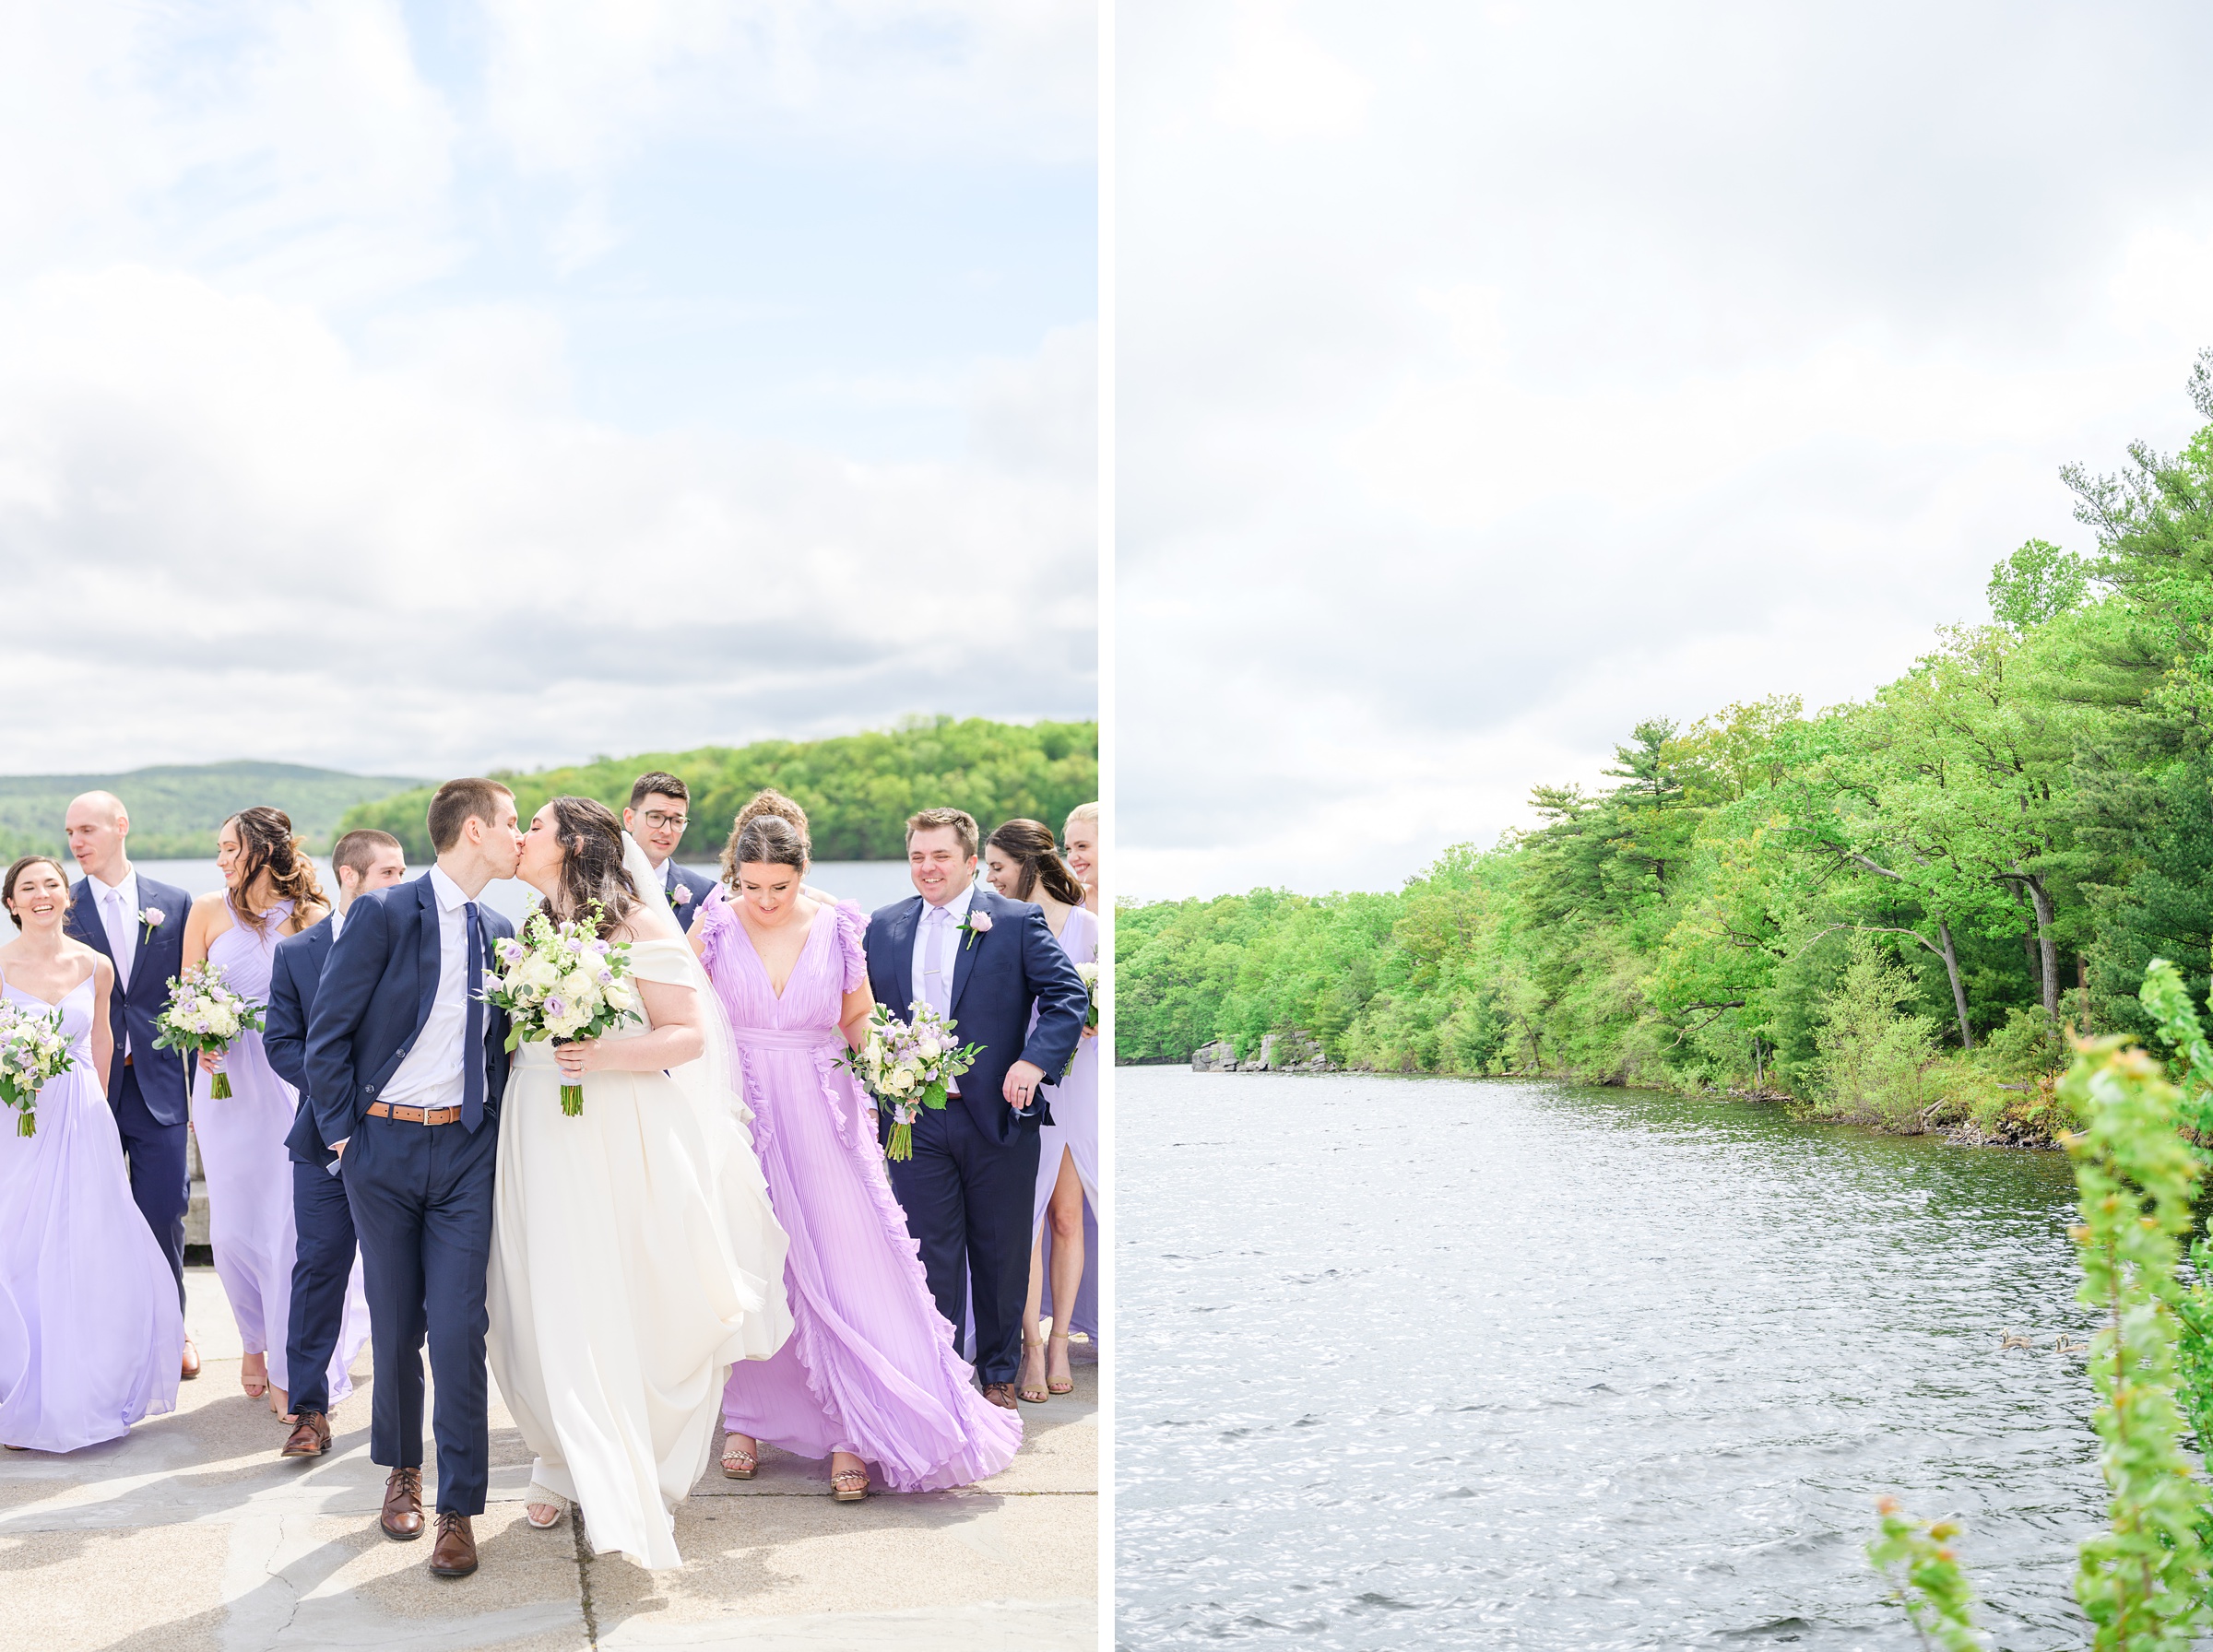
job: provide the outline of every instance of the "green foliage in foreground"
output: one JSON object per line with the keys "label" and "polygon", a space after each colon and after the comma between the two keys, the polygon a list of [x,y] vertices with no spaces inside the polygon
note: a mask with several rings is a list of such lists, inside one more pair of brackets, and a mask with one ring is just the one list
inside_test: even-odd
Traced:
{"label": "green foliage in foreground", "polygon": [[[809,814],[814,856],[822,860],[881,860],[905,857],[904,820],[924,807],[957,807],[974,815],[986,833],[1008,819],[1031,817],[1059,831],[1071,808],[1099,797],[1096,722],[1014,724],[942,717],[914,720],[894,729],[803,742],[771,740],[739,748],[707,747],[686,752],[650,752],[529,773],[497,771],[494,776],[513,787],[526,820],[549,798],[564,794],[594,797],[618,811],[627,804],[632,784],[640,773],[656,769],[679,775],[692,790],[691,825],[677,853],[685,859],[710,859],[719,855],[739,808],[759,790],[771,786],[795,798]],[[423,786],[350,809],[344,829],[376,828],[397,835],[413,861],[431,856],[424,816],[434,787]]]}
{"label": "green foliage in foreground", "polygon": [[111,774],[0,776],[0,856],[7,860],[27,853],[65,854],[63,821],[69,800],[89,790],[109,790],[124,799],[132,820],[131,852],[138,859],[212,857],[221,821],[246,807],[269,804],[285,811],[315,851],[326,849],[346,809],[420,785],[411,778],[366,776],[290,764],[243,761],[215,764],[154,767]]}
{"label": "green foliage in foreground", "polygon": [[[2085,1126],[2063,1139],[2076,1168],[2080,1221],[2072,1229],[2083,1276],[2077,1301],[2101,1311],[2105,1322],[2091,1344],[2089,1374],[2101,1402],[2092,1420],[2108,1494],[2108,1528],[2080,1544],[2076,1595],[2093,1626],[2096,1652],[2183,1652],[2213,1623],[2207,1540],[2213,1519],[2207,1482],[2184,1449],[2187,1431],[2204,1454],[2213,1447],[2213,1254],[2194,1219],[2195,1202],[2213,1160],[2213,1051],[2178,970],[2157,959],[2148,965],[2138,998],[2160,1038],[2174,1052],[2173,1075],[2124,1034],[2080,1040],[2060,1093]],[[1957,1528],[1914,1522],[1884,1499],[1879,1536],[1866,1549],[1925,1645],[1963,1652],[1982,1645],[1971,1625],[1970,1587],[1948,1545]],[[2184,1236],[2190,1236],[2191,1276],[2179,1268]]]}
{"label": "green foliage in foreground", "polygon": [[[2137,445],[2118,476],[2066,473],[2100,554],[2082,560],[2033,539],[1995,568],[1989,624],[1947,628],[1913,668],[1864,701],[1810,714],[1787,696],[1727,707],[1686,727],[1658,717],[1634,727],[1602,787],[1538,785],[1532,796],[1539,824],[1486,848],[1460,845],[1396,891],[1310,898],[1279,891],[1123,908],[1117,915],[1118,1054],[1123,1060],[1179,1060],[1216,1038],[1249,1052],[1269,1031],[1305,1029],[1335,1062],[1391,1071],[1552,1076],[1673,1089],[1716,1087],[1783,1094],[1828,1115],[1899,1129],[1963,1126],[1988,1138],[2048,1139],[2070,1123],[2054,1081],[2065,1060],[2065,1031],[2150,1032],[2136,990],[2152,958],[2190,959],[2189,991],[2203,996],[2213,934],[2213,423],[2171,457]],[[2213,375],[2203,367],[2192,395],[2213,421]]]}

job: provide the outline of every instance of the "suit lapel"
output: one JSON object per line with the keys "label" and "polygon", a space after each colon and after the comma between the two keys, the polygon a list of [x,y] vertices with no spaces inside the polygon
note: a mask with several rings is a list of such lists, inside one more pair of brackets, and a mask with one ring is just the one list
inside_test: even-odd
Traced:
{"label": "suit lapel", "polygon": [[[988,935],[972,931],[964,933],[956,929],[953,977],[949,1005],[952,1015],[956,1019],[963,993],[973,968],[973,954],[976,949],[988,942]],[[986,910],[984,903],[990,896],[979,884],[971,896],[969,907],[971,921],[977,911]]]}
{"label": "suit lapel", "polygon": [[890,962],[893,980],[899,989],[896,1002],[890,1005],[893,1013],[902,1020],[906,1019],[915,997],[912,966],[914,939],[922,903],[917,895],[905,903],[886,926],[891,953]]}
{"label": "suit lapel", "polygon": [[418,1033],[426,1023],[433,1008],[441,973],[441,924],[436,893],[427,874],[415,881],[419,893],[418,967],[420,979],[416,1026]]}
{"label": "suit lapel", "polygon": [[93,947],[113,965],[117,964],[91,893],[93,881],[88,877],[79,880],[72,903],[71,914],[76,938]]}

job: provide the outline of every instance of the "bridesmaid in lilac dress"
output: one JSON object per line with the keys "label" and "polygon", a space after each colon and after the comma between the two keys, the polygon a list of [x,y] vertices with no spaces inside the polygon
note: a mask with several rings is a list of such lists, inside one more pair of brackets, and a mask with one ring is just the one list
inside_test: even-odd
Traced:
{"label": "bridesmaid in lilac dress", "polygon": [[802,887],[809,857],[802,814],[787,799],[773,797],[747,806],[723,857],[726,886],[708,895],[691,936],[724,1005],[737,1044],[754,1137],[776,1217],[790,1237],[786,1279],[796,1330],[774,1359],[735,1364],[725,1391],[726,1475],[751,1479],[760,1440],[808,1457],[831,1457],[833,1496],[853,1502],[867,1493],[870,1464],[894,1492],[930,1491],[972,1483],[1004,1469],[1022,1443],[1020,1418],[984,1400],[929,1291],[917,1249],[885,1174],[869,1101],[838,1064],[872,1010],[860,939],[867,920],[855,905],[814,900]]}
{"label": "bridesmaid in lilac dress", "polygon": [[174,1276],[132,1199],[118,1128],[103,1091],[113,1053],[108,1009],[114,971],[104,956],[64,935],[70,885],[58,861],[36,855],[15,861],[0,889],[20,937],[0,950],[0,998],[37,1015],[60,1009],[74,1066],[41,1087],[35,1108],[35,1135],[20,1136],[14,1109],[0,1105],[0,1444],[62,1453],[118,1437],[141,1417],[174,1408],[184,1335]]}
{"label": "bridesmaid in lilac dress", "polygon": [[[193,1099],[193,1126],[207,1183],[211,1249],[244,1347],[241,1383],[251,1398],[266,1393],[272,1410],[287,1414],[290,1380],[284,1363],[296,1243],[290,1162],[285,1140],[296,1116],[297,1092],[269,1068],[259,1032],[246,1032],[235,1040],[219,1063],[233,1093],[220,1100],[211,1095],[214,1057],[203,1056]],[[212,962],[233,992],[266,1004],[277,942],[320,921],[328,910],[314,868],[282,811],[256,806],[223,823],[217,857],[228,888],[195,901],[186,924],[183,962]],[[357,1264],[329,1373],[332,1406],[351,1391],[347,1367],[367,1336],[367,1310]]]}
{"label": "bridesmaid in lilac dress", "polygon": [[[1096,1035],[1085,1033],[1066,1076],[1050,1075],[1046,1101],[1053,1122],[1041,1127],[1039,1169],[1034,1205],[1034,1243],[1024,1321],[1024,1363],[1017,1394],[1030,1404],[1073,1392],[1068,1339],[1072,1328],[1096,1339],[1097,1273],[1098,1052]],[[1038,821],[1015,819],[996,829],[984,846],[987,880],[1002,897],[1036,903],[1071,962],[1083,966],[1097,962],[1099,925],[1083,903],[1087,892],[1060,857],[1049,828]],[[1041,1339],[1036,1328],[1049,1314],[1052,1330]]]}

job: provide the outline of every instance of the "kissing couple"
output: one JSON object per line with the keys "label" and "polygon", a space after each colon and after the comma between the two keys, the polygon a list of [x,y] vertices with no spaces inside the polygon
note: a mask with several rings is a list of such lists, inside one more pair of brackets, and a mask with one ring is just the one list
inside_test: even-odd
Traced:
{"label": "kissing couple", "polygon": [[[371,1458],[389,1469],[380,1525],[395,1541],[423,1534],[424,1341],[434,1384],[436,1576],[466,1577],[479,1566],[472,1518],[484,1511],[489,1479],[488,1363],[535,1459],[527,1517],[545,1529],[575,1504],[594,1549],[656,1568],[680,1565],[672,1514],[709,1461],[725,1375],[733,1363],[775,1355],[793,1325],[783,1282],[787,1248],[747,1130],[721,1008],[642,850],[606,807],[588,798],[553,798],[522,829],[512,792],[495,781],[460,778],[440,786],[427,811],[436,862],[425,876],[360,896],[345,914],[309,1010],[305,1062],[313,1130],[342,1183],[361,1252],[374,1362]],[[626,946],[643,1021],[585,1043],[524,1042],[510,1059],[508,1017],[481,996],[485,969],[514,926],[478,903],[487,883],[510,877],[532,885],[555,920],[598,921],[600,938]],[[565,1115],[554,1094],[565,1083],[584,1087],[582,1113]]]}

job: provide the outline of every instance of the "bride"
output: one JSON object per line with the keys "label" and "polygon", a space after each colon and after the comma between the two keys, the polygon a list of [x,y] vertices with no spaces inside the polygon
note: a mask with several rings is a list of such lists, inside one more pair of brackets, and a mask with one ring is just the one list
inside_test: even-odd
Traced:
{"label": "bride", "polygon": [[[538,891],[555,919],[578,918],[598,903],[602,938],[630,944],[633,974],[647,1021],[590,1042],[522,1044],[503,1104],[488,1298],[491,1367],[536,1459],[527,1501],[531,1525],[550,1528],[574,1501],[594,1550],[657,1569],[680,1565],[671,1513],[708,1464],[724,1380],[733,1362],[772,1356],[793,1326],[783,1286],[787,1245],[741,1120],[728,1032],[714,996],[668,906],[636,895],[652,885],[649,865],[608,808],[587,798],[555,797],[531,820],[516,875]],[[582,1083],[582,1114],[564,1116],[557,1097],[562,1083]]]}

